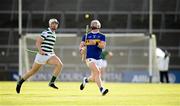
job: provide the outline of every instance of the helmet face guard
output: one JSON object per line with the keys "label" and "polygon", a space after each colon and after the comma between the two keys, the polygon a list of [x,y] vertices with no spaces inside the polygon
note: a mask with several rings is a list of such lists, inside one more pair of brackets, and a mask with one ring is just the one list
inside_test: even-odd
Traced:
{"label": "helmet face guard", "polygon": [[99,29],[101,29],[96,27],[91,27],[92,30]]}
{"label": "helmet face guard", "polygon": [[101,23],[97,20],[92,20],[91,22],[91,26],[90,24],[92,30],[96,29],[100,29],[101,27]]}

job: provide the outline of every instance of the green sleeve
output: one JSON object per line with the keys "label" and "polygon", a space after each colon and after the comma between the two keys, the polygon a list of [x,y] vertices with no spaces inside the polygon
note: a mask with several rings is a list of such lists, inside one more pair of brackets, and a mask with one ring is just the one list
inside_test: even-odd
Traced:
{"label": "green sleeve", "polygon": [[105,60],[108,54],[108,51],[103,51],[101,54],[101,59]]}

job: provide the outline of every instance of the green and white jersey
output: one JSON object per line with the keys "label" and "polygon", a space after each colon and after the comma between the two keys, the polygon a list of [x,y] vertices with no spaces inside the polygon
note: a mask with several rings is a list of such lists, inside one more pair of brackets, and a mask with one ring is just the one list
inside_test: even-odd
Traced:
{"label": "green and white jersey", "polygon": [[44,31],[41,33],[41,37],[43,40],[42,44],[41,45],[41,49],[46,53],[54,53],[54,49],[53,51],[54,47],[54,46],[56,39],[56,35],[54,31],[53,33],[49,27],[48,29]]}
{"label": "green and white jersey", "polygon": [[100,55],[101,59],[106,60],[109,53],[108,51],[102,51],[101,56]]}

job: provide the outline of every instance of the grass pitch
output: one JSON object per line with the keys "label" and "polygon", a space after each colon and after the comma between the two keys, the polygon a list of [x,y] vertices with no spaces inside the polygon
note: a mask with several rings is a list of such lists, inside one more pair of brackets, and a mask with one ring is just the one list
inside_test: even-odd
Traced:
{"label": "grass pitch", "polygon": [[0,82],[0,106],[180,106],[180,85],[176,84],[139,84],[117,83],[105,83],[105,86],[111,91],[105,96],[101,96],[100,92],[95,83],[88,83],[83,91],[80,91],[79,88],[80,82],[61,82],[56,84],[58,85],[60,89],[58,90],[48,87],[48,82],[25,82],[22,87],[21,94],[16,94],[15,90],[16,84],[16,82]]}

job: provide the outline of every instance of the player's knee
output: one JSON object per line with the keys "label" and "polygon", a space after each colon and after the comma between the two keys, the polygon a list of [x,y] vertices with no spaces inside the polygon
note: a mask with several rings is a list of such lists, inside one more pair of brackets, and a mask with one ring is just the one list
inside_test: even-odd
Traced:
{"label": "player's knee", "polygon": [[60,61],[60,66],[63,67],[65,65],[61,62]]}
{"label": "player's knee", "polygon": [[101,77],[101,75],[100,71],[97,71],[94,77],[96,79]]}
{"label": "player's knee", "polygon": [[57,62],[56,66],[59,68],[62,68],[63,67],[63,63],[61,62]]}

